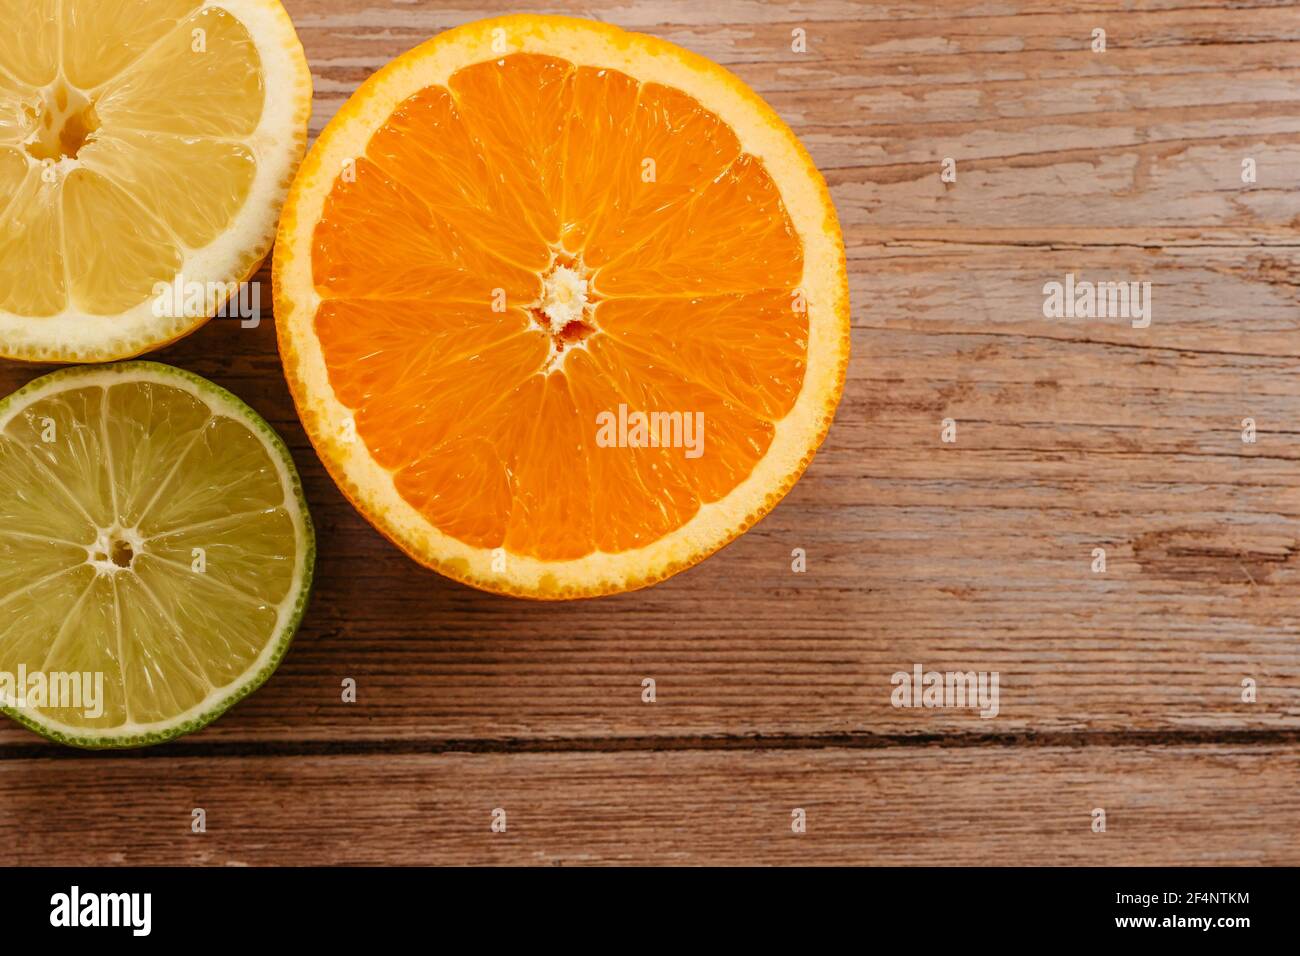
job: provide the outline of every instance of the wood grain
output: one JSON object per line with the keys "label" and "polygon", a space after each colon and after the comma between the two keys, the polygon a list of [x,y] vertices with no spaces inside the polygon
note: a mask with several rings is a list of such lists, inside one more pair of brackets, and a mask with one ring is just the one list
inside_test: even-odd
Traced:
{"label": "wood grain", "polygon": [[[104,760],[89,774],[86,760],[18,760],[0,765],[0,784],[11,799],[0,807],[0,832],[23,833],[9,844],[11,863],[37,865],[75,855],[86,864],[262,865],[292,860],[304,864],[847,864],[1018,865],[1275,864],[1294,861],[1300,849],[1300,799],[1294,786],[1300,760],[1297,748],[1212,746],[1160,748],[899,748],[880,750],[482,754],[391,754],[384,756],[255,757]],[[205,810],[207,832],[192,833],[193,809]],[[492,833],[493,811],[505,810],[506,832]],[[795,808],[806,813],[806,833],[791,830]],[[1094,809],[1105,810],[1105,833],[1092,832]],[[131,794],[131,813],[122,817],[123,794]]]}
{"label": "wood grain", "polygon": [[[31,853],[61,860],[600,862],[631,859],[694,862],[1300,862],[1294,789],[1300,709],[1300,327],[1295,294],[1300,281],[1300,10],[1293,3],[1007,2],[616,3],[549,4],[662,36],[728,65],[786,117],[826,175],[844,227],[851,272],[854,359],[836,425],[806,477],[761,525],[704,564],[646,592],[563,606],[539,606],[474,592],[414,566],[361,520],[331,484],[302,434],[279,369],[265,268],[261,328],[219,320],[154,357],[208,376],[247,400],[285,436],[303,473],[321,544],[316,596],[290,656],[267,686],[212,727],[153,758],[65,758],[19,727],[0,726],[0,836],[21,831]],[[347,0],[286,0],[311,59],[317,90],[312,132],[382,63],[434,33],[511,5]],[[1082,278],[1152,282],[1152,323],[1044,319],[1042,286],[1071,272]],[[892,708],[891,673],[924,667],[1001,672],[1001,714]],[[200,799],[238,825],[191,843],[186,805]],[[491,841],[481,807],[523,803],[518,835]],[[799,839],[787,832],[790,801],[836,809]],[[123,846],[125,830],[153,817],[177,818],[178,833]],[[1088,833],[1086,810],[1105,803],[1128,808],[1105,837]],[[1009,734],[1014,746],[934,749],[934,739],[975,740]],[[688,752],[575,753],[613,741]],[[0,366],[0,393],[45,370]],[[818,748],[888,740],[888,752]],[[42,799],[67,789],[65,812],[45,813]],[[340,703],[342,678],[359,681],[358,703]],[[809,53],[790,52],[792,28],[808,30]],[[1089,51],[1092,28],[1107,29],[1107,52]],[[957,420],[958,442],[940,442],[942,419]],[[790,571],[794,547],[807,549],[807,573]],[[657,680],[658,702],[641,703],[644,677]],[[1240,700],[1245,677],[1259,682],[1258,702]],[[957,182],[940,181],[943,158],[956,159]],[[1256,160],[1258,182],[1240,181],[1244,158]],[[695,753],[692,740],[745,749]],[[1107,572],[1090,569],[1095,547],[1106,548]],[[1245,417],[1257,422],[1258,441],[1241,442]],[[455,746],[501,753],[428,754]],[[111,810],[122,823],[94,831]]]}

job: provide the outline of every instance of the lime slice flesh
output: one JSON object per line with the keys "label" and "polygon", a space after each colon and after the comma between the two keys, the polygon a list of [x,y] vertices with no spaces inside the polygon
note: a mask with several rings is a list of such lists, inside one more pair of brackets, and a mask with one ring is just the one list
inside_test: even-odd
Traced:
{"label": "lime slice flesh", "polygon": [[0,555],[0,710],[50,739],[82,747],[130,747],[167,741],[209,723],[270,676],[286,651],[306,607],[315,561],[314,533],[295,467],[282,441],[256,413],[227,391],[197,376],[157,363],[133,362],[109,366],[66,369],[44,376],[0,402]]}

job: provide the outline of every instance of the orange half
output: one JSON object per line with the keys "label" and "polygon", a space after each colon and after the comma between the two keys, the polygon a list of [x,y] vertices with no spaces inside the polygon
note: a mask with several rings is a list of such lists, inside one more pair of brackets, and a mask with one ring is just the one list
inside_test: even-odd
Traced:
{"label": "orange half", "polygon": [[571,18],[515,15],[451,30],[397,59],[362,85],[321,135],[290,191],[276,246],[275,301],[284,368],[308,433],[334,479],[369,520],[420,562],[478,588],[538,598],[589,596],[649,585],[702,560],[762,517],[798,479],[825,435],[842,390],[849,349],[848,295],[842,238],[825,184],[795,136],[755,94],[721,67],[658,39]]}

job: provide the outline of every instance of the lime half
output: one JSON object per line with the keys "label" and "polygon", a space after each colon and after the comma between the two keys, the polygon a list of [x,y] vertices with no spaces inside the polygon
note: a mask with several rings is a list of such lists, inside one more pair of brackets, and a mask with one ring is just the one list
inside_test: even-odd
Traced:
{"label": "lime half", "polygon": [[264,682],[281,660],[305,610],[314,567],[314,534],[295,467],[282,441],[254,411],[226,390],[184,371],[147,361],[67,369],[42,377],[0,402],[0,634],[0,709],[43,736],[79,747],[129,747],[163,742],[204,726]]}

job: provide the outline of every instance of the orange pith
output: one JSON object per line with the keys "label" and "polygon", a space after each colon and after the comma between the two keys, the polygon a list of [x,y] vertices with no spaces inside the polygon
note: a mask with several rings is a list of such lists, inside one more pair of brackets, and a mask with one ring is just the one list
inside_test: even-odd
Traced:
{"label": "orange pith", "polygon": [[[807,361],[808,315],[799,307],[804,247],[763,161],[745,152],[731,127],[680,90],[543,54],[518,53],[469,65],[406,99],[335,178],[310,244],[312,278],[321,302],[313,320],[332,390],[354,417],[356,435],[379,465],[391,472],[397,493],[434,527],[463,543],[548,562],[641,548],[686,525],[703,505],[723,499],[751,474],[801,393]],[[600,447],[597,416],[629,412],[703,414],[704,452],[693,458],[681,447]],[[569,278],[585,283],[586,304],[572,320],[548,321],[547,298]]]}

